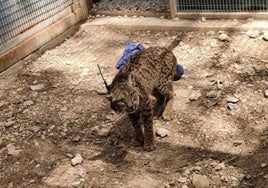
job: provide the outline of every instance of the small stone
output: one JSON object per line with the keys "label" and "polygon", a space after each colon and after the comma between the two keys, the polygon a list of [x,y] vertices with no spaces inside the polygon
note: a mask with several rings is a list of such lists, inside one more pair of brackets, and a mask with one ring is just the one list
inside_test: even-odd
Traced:
{"label": "small stone", "polygon": [[201,17],[201,22],[206,22],[208,20],[204,17]]}
{"label": "small stone", "polygon": [[187,178],[185,177],[180,177],[178,180],[179,183],[186,183],[187,182]]}
{"label": "small stone", "polygon": [[9,144],[5,147],[7,147],[7,154],[11,156],[15,156],[19,155],[19,153],[23,150],[16,150],[15,146],[13,144]]}
{"label": "small stone", "polygon": [[13,126],[16,122],[17,121],[9,120],[5,123],[5,127],[8,128]]}
{"label": "small stone", "polygon": [[34,85],[30,86],[30,89],[33,91],[37,91],[41,90],[45,88],[45,85],[43,84],[36,84],[38,85]]}
{"label": "small stone", "polygon": [[207,92],[206,96],[210,98],[217,98],[218,94],[218,92],[216,91],[211,91]]}
{"label": "small stone", "polygon": [[262,38],[264,41],[268,41],[268,32],[265,32],[262,37]]}
{"label": "small stone", "polygon": [[245,34],[250,38],[257,38],[259,36],[259,32],[255,30],[253,31],[247,31]]}
{"label": "small stone", "polygon": [[110,129],[108,128],[102,128],[104,127],[100,128],[98,127],[94,129],[94,132],[96,132],[98,136],[105,137],[109,135],[110,133]]}
{"label": "small stone", "polygon": [[201,171],[203,169],[199,166],[196,166],[192,169],[195,171]]}
{"label": "small stone", "polygon": [[231,39],[227,34],[223,33],[221,33],[218,37],[219,40],[225,42],[225,41],[229,42]]}
{"label": "small stone", "polygon": [[26,101],[22,104],[25,106],[30,106],[34,104],[34,102],[30,100]]}
{"label": "small stone", "polygon": [[231,103],[235,103],[239,102],[239,99],[233,96],[228,96],[226,100],[227,100],[227,102]]}
{"label": "small stone", "polygon": [[80,154],[76,154],[74,158],[71,160],[71,164],[74,166],[82,163],[83,159],[81,155]]}
{"label": "small stone", "polygon": [[156,136],[163,138],[168,136],[169,135],[169,131],[166,129],[162,128],[158,128],[156,131]]}
{"label": "small stone", "polygon": [[182,187],[180,188],[190,188],[186,185],[182,185]]}
{"label": "small stone", "polygon": [[200,91],[195,91],[197,92],[192,93],[189,98],[191,102],[192,101],[197,101],[199,98],[200,100],[200,98],[202,95]]}
{"label": "small stone", "polygon": [[232,103],[228,103],[227,106],[228,109],[230,110],[234,110],[237,105]]}
{"label": "small stone", "polygon": [[219,163],[215,168],[215,170],[219,171],[220,170],[224,169],[225,168],[225,164],[223,163]]}
{"label": "small stone", "polygon": [[74,157],[73,154],[69,153],[68,153],[65,155],[69,158],[73,158]]}
{"label": "small stone", "polygon": [[245,142],[242,140],[235,140],[233,144],[234,146],[238,146],[243,144]]}
{"label": "small stone", "polygon": [[207,35],[215,35],[215,31],[211,30],[207,32]]}
{"label": "small stone", "polygon": [[78,135],[71,140],[74,142],[79,142],[81,139],[82,138]]}
{"label": "small stone", "polygon": [[202,175],[196,174],[193,176],[192,182],[194,186],[194,187],[199,188],[209,188],[210,184],[209,180],[206,175]]}
{"label": "small stone", "polygon": [[246,178],[248,180],[252,178],[252,175],[248,175],[250,174],[246,175],[245,179]]}
{"label": "small stone", "polygon": [[268,98],[268,89],[264,91],[264,97],[267,98]]}
{"label": "small stone", "polygon": [[262,163],[261,166],[263,168],[267,167],[267,163]]}
{"label": "small stone", "polygon": [[262,177],[266,178],[264,179],[268,179],[268,174]]}
{"label": "small stone", "polygon": [[210,108],[217,105],[218,104],[218,100],[216,99],[209,99],[211,100],[207,100],[204,102],[204,106],[207,108]]}

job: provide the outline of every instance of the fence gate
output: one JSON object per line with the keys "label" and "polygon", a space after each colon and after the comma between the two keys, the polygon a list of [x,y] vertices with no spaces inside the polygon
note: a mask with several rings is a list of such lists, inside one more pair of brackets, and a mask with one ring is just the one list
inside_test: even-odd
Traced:
{"label": "fence gate", "polygon": [[222,18],[226,17],[233,18],[237,17],[240,18],[254,17],[259,18],[268,18],[268,0],[170,0],[171,13],[174,18],[174,16],[185,17],[197,17],[204,16],[212,18]]}

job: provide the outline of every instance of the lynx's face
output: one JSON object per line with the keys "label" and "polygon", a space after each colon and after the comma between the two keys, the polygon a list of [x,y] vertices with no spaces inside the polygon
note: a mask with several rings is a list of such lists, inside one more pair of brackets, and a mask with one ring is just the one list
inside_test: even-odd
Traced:
{"label": "lynx's face", "polygon": [[108,99],[110,100],[111,108],[115,111],[121,113],[125,112],[128,113],[135,113],[138,109],[140,101],[140,99],[137,91],[133,82],[135,80],[131,80],[131,78],[128,79],[120,82],[116,82],[111,89]]}

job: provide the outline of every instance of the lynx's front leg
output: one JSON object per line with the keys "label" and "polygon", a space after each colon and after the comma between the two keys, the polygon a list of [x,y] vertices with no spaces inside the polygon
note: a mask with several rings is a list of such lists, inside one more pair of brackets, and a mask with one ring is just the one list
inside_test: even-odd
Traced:
{"label": "lynx's front leg", "polygon": [[135,137],[134,146],[143,146],[144,142],[144,137],[142,129],[140,123],[140,115],[138,114],[130,114],[128,115],[132,125],[135,131]]}
{"label": "lynx's front leg", "polygon": [[152,100],[148,99],[148,100],[144,102],[144,108],[142,112],[141,113],[142,118],[144,126],[144,149],[147,151],[152,151],[155,149],[154,140],[153,123],[153,104]]}

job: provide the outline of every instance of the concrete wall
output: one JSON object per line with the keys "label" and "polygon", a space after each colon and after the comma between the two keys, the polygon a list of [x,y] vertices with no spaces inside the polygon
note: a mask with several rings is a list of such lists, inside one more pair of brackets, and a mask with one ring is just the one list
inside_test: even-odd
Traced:
{"label": "concrete wall", "polygon": [[34,25],[26,30],[22,32],[18,35],[10,39],[0,46],[0,72],[6,69],[15,63],[32,53],[36,52],[40,54],[47,49],[51,48],[59,44],[64,40],[66,36],[71,34],[76,31],[76,25],[81,21],[87,18],[89,2],[86,0],[73,0],[72,4],[68,7],[64,7],[60,12]]}

